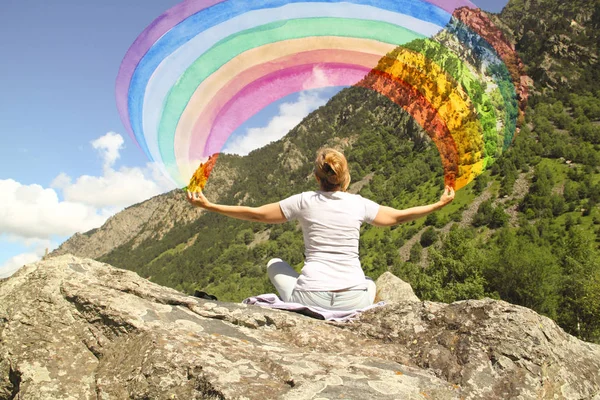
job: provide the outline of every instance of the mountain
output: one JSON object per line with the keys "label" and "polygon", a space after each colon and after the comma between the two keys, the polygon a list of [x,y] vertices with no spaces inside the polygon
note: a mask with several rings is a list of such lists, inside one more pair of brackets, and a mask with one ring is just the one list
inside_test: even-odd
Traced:
{"label": "mountain", "polygon": [[[308,399],[317,398],[375,399],[421,398],[438,399],[597,399],[600,394],[600,346],[584,342],[565,333],[555,322],[526,308],[491,299],[462,301],[451,304],[413,300],[394,301],[365,312],[352,323],[327,322],[288,312],[238,304],[202,300],[150,282],[131,272],[88,259],[65,255],[26,266],[9,279],[0,282],[0,399],[222,399]],[[390,295],[395,295],[398,284],[387,285]],[[382,279],[392,281],[387,273]]]}
{"label": "mountain", "polygon": [[[600,256],[597,249],[600,238],[600,99],[598,57],[600,5],[599,1],[513,0],[498,16],[460,10],[456,20],[469,19],[487,40],[510,44],[497,50],[507,56],[515,48],[518,55],[507,62],[509,78],[517,84],[517,107],[505,111],[518,117],[522,125],[509,150],[471,184],[459,191],[454,203],[424,220],[392,228],[363,227],[360,247],[362,267],[374,279],[388,270],[410,283],[421,299],[450,303],[457,300],[495,298],[528,307],[557,321],[567,332],[587,341],[600,341]],[[398,209],[437,200],[444,183],[441,156],[424,131],[408,113],[385,97],[361,86],[345,89],[307,117],[283,139],[242,157],[221,155],[205,191],[209,199],[228,204],[256,205],[274,202],[292,194],[317,187],[312,176],[312,159],[317,148],[327,145],[343,149],[349,160],[353,180],[352,191]],[[130,269],[154,282],[191,294],[198,288],[227,301],[239,301],[247,296],[274,291],[265,275],[266,260],[280,256],[299,269],[303,260],[302,235],[294,224],[271,226],[238,221],[192,209],[185,201],[182,192],[177,190],[131,207],[110,219],[101,229],[73,236],[51,255],[68,253],[96,259],[118,267]],[[487,69],[471,59],[469,66],[486,80]],[[484,31],[488,19],[501,29]],[[441,37],[446,46],[459,46],[449,37]],[[381,82],[371,76],[362,81],[374,86]],[[498,122],[499,128],[511,132],[504,122]],[[458,49],[469,60],[468,49]]]}
{"label": "mountain", "polygon": [[512,0],[503,10],[499,18],[509,30],[523,59],[528,67],[528,74],[536,83],[536,87],[566,93],[573,89],[578,90],[588,90],[597,86],[599,74],[598,69],[598,49],[600,45],[600,2],[596,0],[578,0],[567,2],[548,0]]}

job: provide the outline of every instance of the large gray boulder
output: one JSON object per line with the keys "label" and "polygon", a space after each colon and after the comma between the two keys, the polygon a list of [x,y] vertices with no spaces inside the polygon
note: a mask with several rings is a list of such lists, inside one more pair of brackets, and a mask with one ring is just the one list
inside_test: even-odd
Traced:
{"label": "large gray boulder", "polygon": [[387,303],[418,302],[420,301],[409,284],[389,272],[385,272],[377,279],[376,284],[377,292],[375,302],[384,301]]}
{"label": "large gray boulder", "polygon": [[64,255],[24,267],[8,280],[0,281],[0,399],[400,399],[600,399],[600,346],[586,343],[566,334],[552,321],[528,309],[493,300],[465,301],[451,304],[411,301],[395,302],[362,314],[358,321],[343,324],[320,321],[297,314],[242,305],[201,300],[149,282],[133,273],[91,260]]}

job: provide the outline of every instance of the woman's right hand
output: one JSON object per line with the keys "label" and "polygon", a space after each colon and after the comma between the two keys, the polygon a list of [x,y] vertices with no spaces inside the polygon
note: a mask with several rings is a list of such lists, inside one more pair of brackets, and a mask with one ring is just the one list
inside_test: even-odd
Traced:
{"label": "woman's right hand", "polygon": [[193,192],[187,191],[187,195],[186,197],[188,202],[193,205],[193,206],[198,207],[205,209],[211,204],[208,200],[203,194],[202,192]]}
{"label": "woman's right hand", "polygon": [[453,188],[449,186],[446,186],[443,194],[441,195],[440,200],[441,205],[444,206],[452,202],[455,196],[455,192]]}

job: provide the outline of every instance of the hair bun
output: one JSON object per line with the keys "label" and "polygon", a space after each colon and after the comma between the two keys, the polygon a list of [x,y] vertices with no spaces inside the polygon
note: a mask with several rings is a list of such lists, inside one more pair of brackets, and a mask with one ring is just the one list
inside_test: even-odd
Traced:
{"label": "hair bun", "polygon": [[323,169],[327,174],[328,175],[336,175],[336,171],[332,167],[328,161],[325,161],[323,165]]}
{"label": "hair bun", "polygon": [[320,180],[322,189],[326,191],[342,190],[345,191],[350,183],[350,176],[347,161],[343,154],[336,150],[329,148],[325,148],[317,151],[317,156],[315,162],[315,174]]}

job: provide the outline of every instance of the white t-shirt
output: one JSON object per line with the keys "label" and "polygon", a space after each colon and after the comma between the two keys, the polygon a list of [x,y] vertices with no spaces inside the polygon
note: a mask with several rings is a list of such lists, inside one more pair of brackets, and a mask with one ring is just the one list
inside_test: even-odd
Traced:
{"label": "white t-shirt", "polygon": [[305,248],[305,263],[296,284],[296,289],[304,291],[326,291],[346,289],[366,289],[365,276],[359,260],[359,241],[360,227],[363,222],[372,223],[380,209],[378,204],[359,195],[342,192],[311,191],[298,194],[280,201],[280,207],[287,220],[298,220],[302,226]]}

